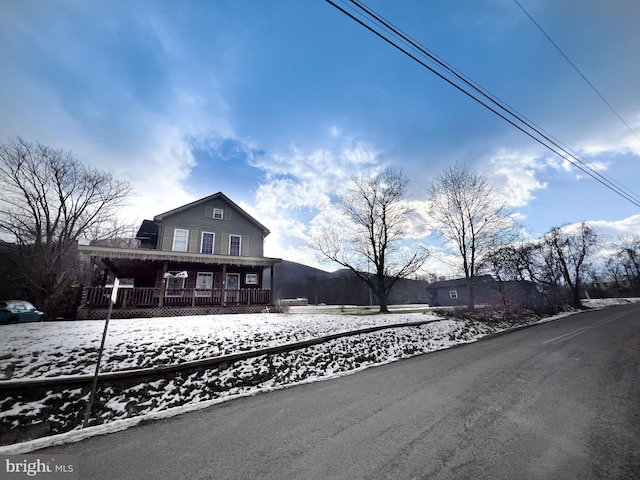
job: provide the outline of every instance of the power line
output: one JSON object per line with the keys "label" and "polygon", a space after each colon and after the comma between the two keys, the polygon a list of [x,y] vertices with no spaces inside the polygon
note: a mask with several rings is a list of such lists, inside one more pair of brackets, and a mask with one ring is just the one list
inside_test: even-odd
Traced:
{"label": "power line", "polygon": [[[587,78],[582,72],[568,57],[550,36],[546,32],[523,6],[518,0],[513,0],[525,14],[565,59],[584,80],[596,94],[633,135],[640,141],[640,137],[604,97],[592,83]],[[607,174],[603,172],[603,176],[606,176],[611,182],[615,183],[623,189],[627,188]]]}
{"label": "power line", "polygon": [[384,29],[411,45],[413,49],[423,54],[477,92],[517,121],[533,131],[555,146],[554,148],[547,144],[524,128],[495,110],[474,95],[444,76],[437,72],[382,34],[336,5],[331,1],[327,0],[331,4],[374,33],[461,91],[511,124],[585,173],[633,203],[640,206],[640,200],[634,199],[632,193],[609,179],[601,173],[595,170],[588,164],[545,132],[531,123],[490,93],[457,71],[402,32],[357,0],[349,0],[355,6],[376,22]]}
{"label": "power line", "polygon": [[[345,7],[338,6],[333,0],[325,0],[331,5],[365,28],[427,69],[504,120],[597,181],[640,208],[640,198],[630,191],[596,170],[574,153],[541,129],[537,127],[489,92],[472,81],[405,34],[361,2],[357,0],[349,0],[358,10],[350,6],[343,0],[339,0]],[[444,70],[444,74],[429,66],[425,61],[435,62],[437,68]],[[428,57],[424,62],[418,56]],[[465,85],[459,85],[456,81],[460,81]],[[353,13],[351,13],[344,8],[349,8]],[[404,43],[404,48],[398,43]],[[409,52],[408,48],[416,53]],[[454,79],[447,77],[452,75]],[[395,41],[390,38],[394,37]]]}
{"label": "power line", "polygon": [[640,136],[622,117],[597,89],[587,78],[583,73],[569,58],[531,15],[522,5],[518,0],[514,0],[514,1],[532,22],[549,41],[564,58],[574,69],[606,105],[618,118],[635,137],[640,141]]}
{"label": "power line", "polygon": [[607,174],[596,170],[582,160],[578,155],[552,136],[489,92],[459,72],[421,45],[412,39],[357,0],[350,1],[358,7],[399,37],[408,42],[419,51],[454,75],[459,79],[486,98],[490,99],[495,105],[533,130],[562,151],[564,155],[548,145],[544,144],[540,140],[525,132],[529,136],[554,152],[593,178],[599,181],[618,193],[635,204],[638,199],[627,198],[635,196],[630,190],[622,185]]}

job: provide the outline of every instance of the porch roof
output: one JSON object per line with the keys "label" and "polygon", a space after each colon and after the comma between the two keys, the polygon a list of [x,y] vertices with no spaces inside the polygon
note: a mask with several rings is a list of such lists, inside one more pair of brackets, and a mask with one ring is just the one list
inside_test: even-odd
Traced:
{"label": "porch roof", "polygon": [[184,252],[172,252],[148,249],[132,249],[100,246],[84,245],[78,245],[78,251],[96,258],[115,260],[119,259],[126,260],[163,261],[203,264],[234,265],[245,266],[261,266],[265,267],[272,266],[282,261],[282,259],[266,257],[249,257],[194,253]]}

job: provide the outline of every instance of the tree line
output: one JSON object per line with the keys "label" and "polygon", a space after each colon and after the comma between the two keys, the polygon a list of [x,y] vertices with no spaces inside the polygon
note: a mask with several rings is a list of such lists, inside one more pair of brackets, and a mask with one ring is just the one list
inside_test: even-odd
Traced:
{"label": "tree line", "polygon": [[[474,278],[489,274],[500,281],[516,280],[535,283],[547,296],[549,302],[567,302],[577,307],[588,283],[596,294],[598,289],[613,288],[620,293],[640,294],[640,236],[621,238],[609,247],[609,254],[598,267],[595,255],[605,246],[589,223],[554,227],[539,239],[523,240],[524,230],[514,213],[484,175],[470,171],[465,165],[455,165],[443,170],[425,191],[426,215],[420,215],[408,200],[408,180],[401,170],[389,168],[372,175],[354,176],[338,203],[338,215],[331,225],[319,227],[312,232],[310,245],[322,258],[351,271],[374,296],[382,312],[387,312],[392,291],[399,281],[426,274],[422,269],[429,259],[438,256],[457,268],[467,280],[470,311],[474,309]],[[101,241],[126,238],[133,227],[120,221],[118,213],[132,192],[131,184],[111,173],[84,165],[70,152],[17,138],[0,145],[0,269],[0,298],[14,297],[30,300],[53,316],[66,316],[77,300],[82,284],[90,282],[92,271],[77,258],[76,246],[81,238]],[[438,236],[439,245],[426,245],[412,239],[412,227],[423,222]]]}
{"label": "tree line", "polygon": [[459,271],[467,281],[469,311],[475,310],[474,280],[480,275],[491,274],[498,282],[509,281],[531,282],[536,285],[547,306],[566,304],[580,308],[582,294],[590,287],[604,285],[598,278],[613,278],[631,294],[640,294],[640,272],[638,268],[640,256],[640,237],[622,238],[615,244],[609,246],[612,251],[603,266],[598,266],[596,255],[605,246],[591,225],[584,221],[577,225],[563,225],[552,228],[540,238],[523,241],[524,229],[519,223],[515,214],[484,175],[469,170],[466,166],[457,164],[449,167],[436,177],[426,192],[427,215],[423,219],[439,238],[438,248],[417,244],[411,250],[406,244],[410,223],[416,220],[416,214],[407,201],[407,180],[400,170],[388,169],[376,175],[352,177],[352,185],[340,199],[342,218],[317,232],[311,245],[322,257],[349,269],[374,292],[379,301],[381,314],[387,312],[389,293],[398,279],[411,277],[419,271],[435,251]]}

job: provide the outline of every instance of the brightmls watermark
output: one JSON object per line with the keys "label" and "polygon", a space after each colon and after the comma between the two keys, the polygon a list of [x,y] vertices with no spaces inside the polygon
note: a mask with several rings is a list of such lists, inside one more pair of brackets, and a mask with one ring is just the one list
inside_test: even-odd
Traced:
{"label": "brightmls watermark", "polygon": [[0,480],[35,479],[60,480],[79,480],[78,455],[45,455],[31,454],[29,455],[0,455]]}

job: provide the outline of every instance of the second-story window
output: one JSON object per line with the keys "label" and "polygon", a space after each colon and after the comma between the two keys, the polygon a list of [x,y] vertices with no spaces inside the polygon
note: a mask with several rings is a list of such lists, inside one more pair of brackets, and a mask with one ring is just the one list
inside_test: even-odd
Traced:
{"label": "second-story window", "polygon": [[241,236],[237,235],[229,235],[229,255],[234,256],[240,256],[241,248]]}
{"label": "second-story window", "polygon": [[202,235],[201,249],[201,253],[209,254],[213,254],[214,248],[215,234],[211,232],[203,232]]}
{"label": "second-story window", "polygon": [[180,229],[176,228],[174,231],[173,243],[172,248],[173,251],[184,252],[188,252],[188,241],[189,231],[185,229]]}

